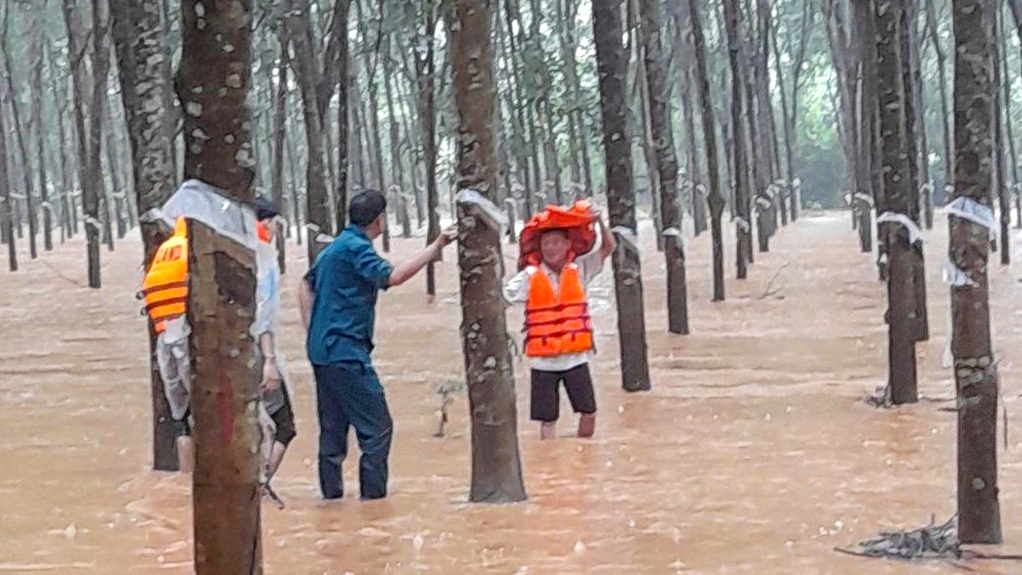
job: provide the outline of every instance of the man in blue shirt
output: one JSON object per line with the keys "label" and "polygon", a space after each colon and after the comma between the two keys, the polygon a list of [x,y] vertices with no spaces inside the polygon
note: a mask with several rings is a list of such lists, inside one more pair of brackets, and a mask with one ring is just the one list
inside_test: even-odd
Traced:
{"label": "man in blue shirt", "polygon": [[441,255],[443,248],[455,238],[455,230],[445,230],[436,240],[410,260],[396,267],[380,257],[373,248],[372,241],[381,235],[385,224],[386,198],[377,191],[367,191],[354,196],[349,207],[350,225],[318,257],[302,283],[299,295],[303,322],[307,330],[307,351],[315,373],[320,434],[318,464],[320,485],[324,499],[336,499],[343,496],[341,465],[346,455],[348,428],[353,425],[362,454],[360,462],[360,486],[362,499],[378,499],[387,495],[388,458],[392,433],[392,422],[382,387],[371,363],[376,303],[379,290],[403,284]]}

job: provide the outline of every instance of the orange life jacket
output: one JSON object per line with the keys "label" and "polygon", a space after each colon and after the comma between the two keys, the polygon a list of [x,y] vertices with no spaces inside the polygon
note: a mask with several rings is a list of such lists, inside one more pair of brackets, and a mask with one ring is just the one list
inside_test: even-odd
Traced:
{"label": "orange life jacket", "polygon": [[[146,312],[154,323],[156,333],[163,333],[166,321],[180,316],[185,313],[188,294],[188,248],[187,225],[184,217],[179,217],[176,222],[175,233],[158,248],[144,280],[141,294],[146,302]],[[268,243],[272,240],[272,231],[261,221],[257,221],[257,235],[261,241]]]}
{"label": "orange life jacket", "polygon": [[184,315],[188,294],[188,248],[187,227],[184,217],[179,217],[176,222],[175,233],[158,248],[144,280],[141,294],[146,301],[146,311],[154,323],[155,331],[160,334],[165,330],[165,321]]}
{"label": "orange life jacket", "polygon": [[559,288],[556,293],[548,276],[539,266],[530,278],[529,295],[526,307],[525,326],[526,337],[525,352],[528,357],[548,357],[593,350],[593,331],[585,294],[577,264],[565,264],[561,271]]}
{"label": "orange life jacket", "polygon": [[541,263],[540,243],[542,232],[550,230],[566,230],[572,245],[569,255],[569,261],[575,257],[589,252],[595,246],[596,234],[590,209],[590,202],[586,200],[578,200],[572,207],[550,206],[535,215],[524,226],[519,241],[520,252],[518,269],[522,270],[531,265],[536,267]]}

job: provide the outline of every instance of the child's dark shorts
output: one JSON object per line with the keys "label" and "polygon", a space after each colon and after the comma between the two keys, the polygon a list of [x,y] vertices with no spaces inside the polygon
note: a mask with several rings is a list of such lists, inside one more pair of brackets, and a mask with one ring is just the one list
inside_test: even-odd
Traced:
{"label": "child's dark shorts", "polygon": [[558,421],[559,416],[559,384],[563,381],[566,391],[574,412],[584,414],[592,414],[596,412],[595,394],[588,364],[584,363],[568,370],[562,371],[546,371],[534,369],[531,372],[531,419],[535,421],[548,422]]}

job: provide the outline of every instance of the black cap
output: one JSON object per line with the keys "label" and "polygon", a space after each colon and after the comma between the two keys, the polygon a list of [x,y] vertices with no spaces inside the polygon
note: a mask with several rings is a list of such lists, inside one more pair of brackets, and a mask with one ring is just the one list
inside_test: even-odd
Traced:
{"label": "black cap", "polygon": [[256,215],[258,220],[270,219],[279,215],[279,211],[273,201],[265,197],[260,196],[255,199],[254,206],[256,210]]}

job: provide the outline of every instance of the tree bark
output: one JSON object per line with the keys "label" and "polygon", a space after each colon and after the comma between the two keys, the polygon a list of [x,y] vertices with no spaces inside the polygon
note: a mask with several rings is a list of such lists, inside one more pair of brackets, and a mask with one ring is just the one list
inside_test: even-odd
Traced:
{"label": "tree bark", "polygon": [[[440,225],[438,209],[436,128],[435,99],[435,43],[434,38],[438,16],[434,0],[425,0],[424,18],[422,37],[424,41],[415,47],[415,63],[418,85],[419,117],[425,168],[425,176],[427,191],[427,245],[433,242],[440,234]],[[427,267],[426,289],[429,296],[436,296],[435,265],[431,262]],[[425,48],[420,48],[423,43]]]}
{"label": "tree bark", "polygon": [[642,283],[635,211],[635,190],[632,172],[632,152],[629,138],[626,92],[627,60],[622,42],[621,0],[605,0],[594,5],[594,33],[598,71],[610,223],[622,241],[613,258],[618,314],[618,328],[621,353],[623,387],[627,391],[651,390],[647,355]]}
{"label": "tree bark", "polygon": [[696,236],[707,230],[707,221],[705,189],[697,152],[695,115],[696,111],[696,100],[693,96],[692,85],[697,83],[695,79],[694,51],[690,13],[686,2],[680,1],[676,3],[668,3],[677,31],[677,36],[675,40],[674,56],[679,68],[678,80],[683,102],[683,117],[687,142],[685,148],[687,153],[688,175],[691,181],[691,200],[694,232]]}
{"label": "tree bark", "polygon": [[[958,530],[960,542],[970,544],[996,544],[1002,541],[997,476],[997,449],[998,377],[991,339],[987,265],[990,233],[988,229],[971,221],[951,215],[949,221],[951,241],[949,251],[950,260],[968,279],[951,287],[952,329],[952,348],[958,403]],[[989,204],[993,162],[992,127],[996,89],[992,76],[994,61],[992,50],[993,11],[997,4],[990,0],[953,0],[953,12],[955,36],[954,87],[955,135],[955,200],[974,205],[993,220],[993,207]]]}
{"label": "tree bark", "polygon": [[41,17],[37,14],[32,25],[36,28],[33,48],[36,56],[36,60],[32,67],[31,91],[34,96],[32,100],[32,123],[34,127],[36,138],[37,172],[39,183],[40,200],[42,208],[42,226],[44,246],[45,251],[52,251],[53,247],[52,232],[52,217],[55,212],[49,198],[46,163],[45,158],[45,132],[42,126],[42,108],[43,104],[42,75],[45,53],[43,47],[45,43],[45,33]]}
{"label": "tree bark", "polygon": [[[1019,182],[1018,157],[1014,135],[1014,131],[1011,107],[1011,90],[1012,78],[1008,64],[1010,59],[1008,55],[1007,44],[1007,31],[1005,27],[1005,19],[1002,15],[999,28],[1000,42],[1000,51],[1002,55],[1003,91],[1001,98],[1004,105],[1004,110],[1006,133],[1011,160],[1009,198],[1013,195],[1015,196],[1017,216],[1017,226],[1022,228],[1022,196],[1019,192]],[[1005,235],[1001,237],[1009,237]]]}
{"label": "tree bark", "polygon": [[9,56],[14,51],[11,49],[9,24],[10,16],[10,4],[4,9],[4,18],[2,32],[3,37],[0,45],[4,52],[4,65],[3,70],[10,100],[11,112],[14,123],[14,132],[20,158],[20,171],[25,199],[25,209],[29,232],[29,248],[30,258],[35,260],[38,256],[37,245],[37,218],[34,195],[34,189],[31,165],[28,158],[28,150],[26,144],[18,94],[14,87]]}
{"label": "tree bark", "polygon": [[[910,181],[907,144],[903,121],[904,103],[904,89],[902,80],[898,22],[902,13],[902,0],[877,0],[875,4],[875,17],[878,72],[880,131],[884,200],[877,211],[897,216],[910,214],[910,192],[906,188]],[[890,225],[887,237],[890,256],[888,286],[888,349],[889,357],[888,390],[893,404],[915,403],[918,399],[916,375],[915,336],[912,329],[915,309],[913,262],[914,257],[907,226],[899,223]]]}
{"label": "tree bark", "polygon": [[[16,272],[19,268],[17,256],[17,249],[14,231],[15,225],[13,217],[13,199],[11,195],[8,168],[7,137],[7,130],[5,124],[5,116],[0,109],[0,192],[2,196],[0,200],[0,231],[7,246],[9,267],[10,272]],[[0,97],[0,101],[7,98]],[[5,89],[0,85],[0,90]]]}
{"label": "tree bark", "polygon": [[[286,129],[287,95],[289,79],[288,71],[290,66],[286,28],[286,24],[282,19],[278,24],[276,36],[280,51],[280,58],[277,67],[277,80],[274,92],[274,113],[272,173],[271,179],[272,195],[274,202],[279,209],[283,209],[284,203],[284,154],[286,143]],[[286,272],[286,259],[285,254],[286,244],[283,231],[279,225],[275,236],[278,253],[278,266],[282,274]]]}
{"label": "tree bark", "polygon": [[[913,50],[910,42],[914,36],[911,32],[917,25],[915,10],[908,4],[904,4],[904,9],[898,24],[899,30],[900,61],[902,76],[905,141],[908,176],[906,188],[908,215],[918,228],[923,225],[921,210],[920,178],[922,170],[919,166],[923,159],[920,154],[918,133],[920,117],[916,108],[917,94],[919,89],[914,82]],[[914,313],[910,315],[912,327],[917,342],[927,341],[929,337],[926,288],[925,265],[922,239],[911,243],[912,260],[911,264],[914,292]]]}
{"label": "tree bark", "polygon": [[665,21],[660,0],[641,0],[640,5],[642,42],[645,50],[651,120],[652,140],[654,144],[656,165],[660,178],[660,196],[662,220],[664,228],[664,251],[667,273],[667,288],[669,332],[679,334],[689,334],[684,240],[681,231],[682,225],[677,186],[678,168],[672,126],[671,101],[671,83],[669,77],[665,36],[661,23]]}
{"label": "tree bark", "polygon": [[[927,25],[937,60],[938,70],[939,93],[941,104],[941,116],[944,139],[944,187],[945,191],[952,189],[955,170],[954,163],[953,141],[954,135],[951,128],[950,119],[952,115],[947,92],[948,86],[946,59],[945,53],[941,47],[937,24],[935,4],[936,0],[927,0]],[[1009,4],[1013,5],[1017,0],[1009,0]]]}
{"label": "tree bark", "polygon": [[[459,242],[458,248],[462,307],[461,331],[472,421],[472,470],[470,502],[521,502],[526,499],[518,448],[514,383],[505,322],[504,304],[500,295],[503,272],[500,229],[469,206],[458,202]],[[496,198],[497,188],[496,140],[494,123],[496,98],[491,41],[492,0],[453,0],[454,21],[450,31],[454,102],[458,121],[458,189],[472,189],[491,201]]]}
{"label": "tree bark", "polygon": [[[166,85],[170,82],[170,64],[165,47],[166,33],[162,20],[160,0],[111,0],[112,30],[116,49],[122,100],[127,124],[137,208],[143,215],[139,222],[144,247],[143,266],[148,266],[166,236],[150,215],[150,211],[160,207],[173,192],[175,181],[172,134],[166,125],[174,119]],[[153,409],[153,456],[155,470],[172,471],[178,468],[175,442],[176,434],[156,357],[156,332],[149,325],[150,375]]]}
{"label": "tree bark", "polygon": [[[259,400],[260,363],[249,325],[256,309],[255,253],[193,220],[189,226],[189,254],[190,288],[187,316],[192,332],[190,339],[194,379],[190,406],[195,419],[196,466],[193,482],[196,575],[246,575],[262,573],[260,525],[259,431],[255,406]],[[185,109],[185,178],[201,180],[218,188],[238,202],[247,203],[253,199],[254,166],[250,132],[251,116],[246,101],[251,79],[252,1],[236,0],[228,4],[186,0],[182,4],[183,49],[177,79],[178,95]]]}
{"label": "tree bark", "polygon": [[1002,120],[1002,112],[1005,100],[1000,99],[1002,79],[1002,59],[1006,61],[1007,55],[1000,52],[1001,21],[1002,21],[1000,5],[994,9],[995,24],[992,33],[992,39],[993,45],[991,49],[994,57],[994,69],[993,73],[995,93],[994,102],[994,141],[995,178],[996,184],[994,192],[998,200],[1000,225],[1000,258],[1001,264],[1006,266],[1010,264],[1011,243],[1009,234],[1011,221],[1011,210],[1009,193],[1006,179],[1004,131]]}
{"label": "tree bark", "polygon": [[[744,83],[740,53],[741,49],[739,36],[740,14],[735,0],[724,0],[725,22],[732,82],[731,107],[731,134],[734,170],[733,174],[735,194],[736,240],[736,279],[746,279],[752,250],[751,227],[750,192],[748,178],[748,161],[745,148],[746,138],[743,128],[743,89]],[[709,139],[706,128],[706,107],[712,105],[708,102],[704,102],[704,135]],[[701,98],[710,98],[708,85]]]}

